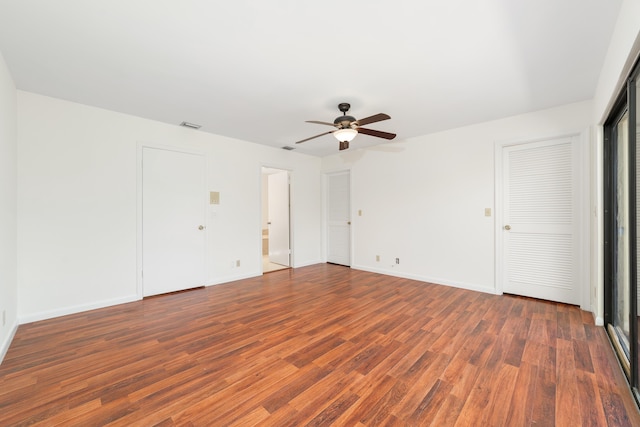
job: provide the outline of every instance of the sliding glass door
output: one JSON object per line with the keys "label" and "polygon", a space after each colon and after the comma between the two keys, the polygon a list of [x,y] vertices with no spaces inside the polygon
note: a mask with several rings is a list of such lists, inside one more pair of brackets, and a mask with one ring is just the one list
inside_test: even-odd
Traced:
{"label": "sliding glass door", "polygon": [[632,382],[637,401],[640,402],[640,289],[638,267],[640,264],[640,253],[638,249],[640,245],[640,149],[640,115],[640,67],[636,66],[636,70],[629,83],[629,94],[630,99],[629,112],[630,117],[628,127],[629,131],[628,135],[630,143],[634,147],[635,170],[634,177],[635,199],[634,212],[633,212],[635,235],[634,255],[635,259],[634,266],[634,274],[629,296],[629,301],[632,325],[630,339],[633,339],[632,352],[632,362],[634,365],[632,371],[633,378]]}
{"label": "sliding glass door", "polygon": [[630,166],[636,162],[631,162],[629,156],[628,121],[628,110],[626,106],[622,112],[610,126],[607,141],[610,145],[609,149],[612,169],[610,197],[612,203],[611,210],[611,252],[611,273],[609,310],[608,329],[625,371],[630,375],[631,346],[630,313],[631,261],[631,231],[630,226],[632,201],[629,193],[630,181]]}
{"label": "sliding glass door", "polygon": [[638,299],[638,279],[640,231],[638,227],[640,215],[640,149],[636,146],[640,139],[638,111],[638,68],[636,66],[604,127],[604,148],[605,242],[605,321],[609,335],[635,395],[639,400],[640,372],[639,348]]}

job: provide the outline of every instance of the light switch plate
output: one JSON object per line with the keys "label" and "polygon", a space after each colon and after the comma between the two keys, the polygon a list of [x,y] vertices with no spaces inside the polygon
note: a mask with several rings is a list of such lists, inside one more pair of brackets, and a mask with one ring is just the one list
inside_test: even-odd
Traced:
{"label": "light switch plate", "polygon": [[210,191],[210,204],[214,205],[218,205],[220,202],[220,196],[219,192]]}
{"label": "light switch plate", "polygon": [[491,215],[491,208],[485,208],[485,215],[486,217],[490,217]]}

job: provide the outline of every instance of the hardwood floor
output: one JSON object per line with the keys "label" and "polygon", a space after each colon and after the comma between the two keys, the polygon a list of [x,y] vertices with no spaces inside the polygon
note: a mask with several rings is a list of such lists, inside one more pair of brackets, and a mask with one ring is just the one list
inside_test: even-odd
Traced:
{"label": "hardwood floor", "polygon": [[595,327],[590,314],[571,306],[517,297],[490,295],[321,264],[276,272],[256,278],[141,301],[20,326],[0,370],[0,425],[233,426],[267,425],[422,426],[530,426],[639,426],[640,418],[602,327]]}

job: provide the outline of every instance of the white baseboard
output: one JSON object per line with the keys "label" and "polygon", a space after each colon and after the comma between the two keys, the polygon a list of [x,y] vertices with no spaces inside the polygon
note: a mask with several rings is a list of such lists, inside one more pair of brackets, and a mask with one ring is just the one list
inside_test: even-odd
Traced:
{"label": "white baseboard", "polygon": [[[136,295],[131,296],[101,301],[89,304],[67,307],[53,310],[34,313],[22,316],[18,320],[18,324],[23,324],[62,316],[91,310],[140,300],[142,298]],[[259,276],[263,273],[250,272],[242,274],[225,276],[207,284],[206,286],[216,285]]]}
{"label": "white baseboard", "polygon": [[300,268],[317,264],[325,263],[321,260],[311,260],[309,261],[305,261],[297,263],[291,267],[295,268]]}
{"label": "white baseboard", "polygon": [[591,306],[586,309],[582,309],[591,313],[594,320],[595,325],[598,326],[604,326],[604,321],[603,317],[598,316],[595,307]]}
{"label": "white baseboard", "polygon": [[485,293],[494,294],[498,294],[493,287],[479,285],[459,282],[436,278],[400,272],[401,271],[390,269],[377,269],[366,266],[352,265],[351,268],[355,269],[392,276],[436,284],[446,286]]}
{"label": "white baseboard", "polygon": [[1,344],[0,347],[0,364],[1,364],[7,352],[16,333],[19,326],[17,321],[14,321],[13,325],[12,325],[9,333]]}
{"label": "white baseboard", "polygon": [[219,278],[214,281],[207,284],[204,286],[212,286],[231,282],[250,278],[257,277],[262,275],[262,273],[250,272],[252,273],[247,273],[235,275],[230,275]]}
{"label": "white baseboard", "polygon": [[33,322],[67,315],[102,308],[139,300],[140,298],[136,295],[132,295],[130,296],[100,301],[92,303],[73,306],[52,310],[34,313],[19,317],[19,324],[24,324]]}

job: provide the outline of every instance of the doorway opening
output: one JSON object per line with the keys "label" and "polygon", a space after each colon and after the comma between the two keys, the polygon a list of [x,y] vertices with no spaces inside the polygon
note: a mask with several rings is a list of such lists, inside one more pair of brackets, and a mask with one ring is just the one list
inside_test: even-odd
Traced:
{"label": "doorway opening", "polygon": [[262,217],[261,221],[262,259],[263,273],[286,269],[291,267],[290,231],[290,180],[289,171],[275,168],[262,167]]}

